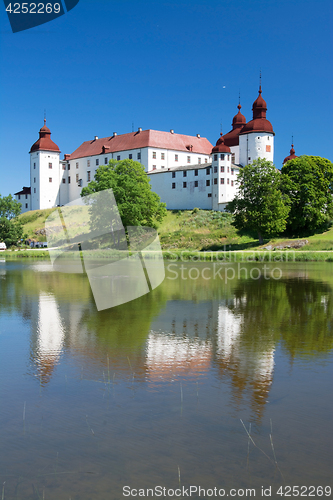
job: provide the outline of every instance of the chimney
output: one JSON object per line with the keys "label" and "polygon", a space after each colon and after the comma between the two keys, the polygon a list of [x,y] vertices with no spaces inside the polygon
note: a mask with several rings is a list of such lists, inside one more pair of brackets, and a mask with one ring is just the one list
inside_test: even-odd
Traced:
{"label": "chimney", "polygon": [[117,136],[117,132],[113,132],[113,137],[116,137]]}
{"label": "chimney", "polygon": [[174,134],[174,130],[172,129],[170,129],[170,133],[173,134]]}
{"label": "chimney", "polygon": [[98,140],[98,136],[94,136],[94,140]]}
{"label": "chimney", "polygon": [[69,159],[70,155],[71,154],[65,154],[64,156],[64,160],[68,161],[67,160]]}
{"label": "chimney", "polygon": [[200,134],[195,135],[198,137],[196,138],[200,138]]}
{"label": "chimney", "polygon": [[142,132],[142,128],[140,126],[138,129],[138,133]]}

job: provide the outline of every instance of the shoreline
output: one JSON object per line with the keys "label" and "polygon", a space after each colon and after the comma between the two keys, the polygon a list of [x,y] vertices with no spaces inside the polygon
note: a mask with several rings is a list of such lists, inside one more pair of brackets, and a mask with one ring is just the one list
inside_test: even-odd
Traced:
{"label": "shoreline", "polygon": [[[262,250],[248,250],[208,251],[182,250],[176,249],[174,250],[162,250],[163,260],[177,262],[177,261],[194,262],[281,262],[333,262],[333,251],[318,250],[314,251],[276,250],[272,251]],[[49,254],[48,250],[27,250],[6,250],[0,252],[0,261],[4,258],[10,260],[14,260],[19,258],[26,259],[49,259]]]}

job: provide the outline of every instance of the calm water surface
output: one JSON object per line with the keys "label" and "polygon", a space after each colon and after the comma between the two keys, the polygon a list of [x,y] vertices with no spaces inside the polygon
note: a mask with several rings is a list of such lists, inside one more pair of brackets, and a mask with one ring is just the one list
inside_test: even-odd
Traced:
{"label": "calm water surface", "polygon": [[[243,270],[238,277],[237,264],[230,265],[228,273],[222,264],[220,273],[210,264],[166,264],[167,277],[162,285],[149,294],[122,306],[97,313],[86,276],[54,273],[47,262],[2,262],[0,266],[0,491],[1,499],[89,500],[114,500],[123,498],[123,486],[139,489],[153,488],[158,485],[171,489],[186,487],[237,489],[255,488],[257,498],[262,498],[261,487],[272,487],[271,498],[282,498],[276,493],[280,485],[332,486],[333,451],[333,265],[328,263],[280,263],[273,275],[264,273],[263,264],[242,264]],[[250,498],[240,491],[235,498]],[[209,498],[209,491],[200,498]]]}

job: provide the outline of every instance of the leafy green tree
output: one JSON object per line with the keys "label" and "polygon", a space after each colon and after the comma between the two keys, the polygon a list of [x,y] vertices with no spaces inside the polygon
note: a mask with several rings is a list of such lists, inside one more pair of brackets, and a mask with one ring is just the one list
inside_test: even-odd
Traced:
{"label": "leafy green tree", "polygon": [[290,211],[287,224],[287,229],[290,233],[295,235],[309,232],[314,232],[328,227],[333,217],[333,165],[329,160],[315,156],[301,156],[285,163],[282,169],[282,184],[284,193],[290,198]]}
{"label": "leafy green tree", "polygon": [[272,163],[263,159],[258,159],[251,164],[242,168],[238,176],[237,181],[239,186],[237,195],[227,206],[226,210],[234,214],[234,220],[233,225],[238,229],[246,229],[258,232],[259,243],[263,245],[263,237],[268,237],[282,232],[286,229],[287,218],[289,211],[288,200],[281,192],[280,187],[281,179],[281,175]]}
{"label": "leafy green tree", "polygon": [[110,160],[108,165],[99,167],[96,172],[94,181],[90,182],[87,187],[82,189],[81,196],[84,196],[111,188],[113,191],[121,219],[124,226],[141,226],[156,227],[156,222],[162,220],[166,214],[166,205],[160,201],[160,197],[156,193],[152,192],[148,177],[143,167],[140,163],[127,159],[122,161]]}
{"label": "leafy green tree", "polygon": [[21,212],[22,204],[17,201],[13,198],[11,194],[7,195],[9,196],[3,197],[0,194],[0,218],[4,217],[10,220],[18,216]]}
{"label": "leafy green tree", "polygon": [[23,227],[20,223],[16,221],[10,220],[4,217],[0,217],[0,241],[4,241],[7,247],[14,245],[16,245],[19,240],[23,237]]}

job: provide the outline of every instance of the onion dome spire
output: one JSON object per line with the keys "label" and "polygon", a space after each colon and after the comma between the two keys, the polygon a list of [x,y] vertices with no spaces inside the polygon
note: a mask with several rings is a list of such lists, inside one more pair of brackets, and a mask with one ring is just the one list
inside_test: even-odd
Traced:
{"label": "onion dome spire", "polygon": [[237,146],[239,145],[239,135],[243,128],[246,124],[246,118],[241,112],[240,96],[239,96],[238,113],[233,117],[232,124],[232,130],[227,133],[224,138],[224,141],[226,145],[230,147]]}
{"label": "onion dome spire", "polygon": [[[286,157],[283,162],[283,165],[288,161],[292,160],[298,157],[295,154],[294,144],[292,143],[291,146],[290,152],[289,156]],[[292,141],[293,142],[293,138]]]}
{"label": "onion dome spire", "polygon": [[213,153],[219,153],[217,152],[226,153],[231,153],[231,151],[229,147],[224,143],[224,140],[222,132],[220,133],[220,137],[216,143],[216,146],[213,147],[212,152]]}
{"label": "onion dome spire", "polygon": [[39,150],[49,151],[53,151],[60,152],[59,147],[50,139],[51,133],[50,129],[46,126],[46,118],[44,118],[44,126],[40,129],[39,134],[39,138],[32,146],[30,152],[31,153],[35,151],[41,151]]}
{"label": "onion dome spire", "polygon": [[260,81],[259,90],[259,94],[257,98],[254,102],[252,107],[253,115],[253,119],[246,124],[240,133],[242,134],[246,133],[255,132],[268,132],[274,134],[272,125],[266,118],[267,105],[265,101],[262,96],[261,82]]}

